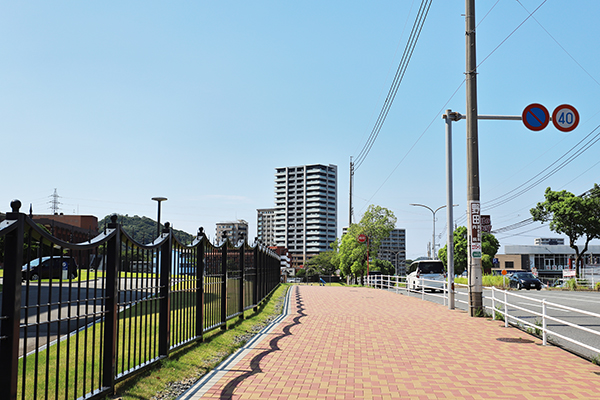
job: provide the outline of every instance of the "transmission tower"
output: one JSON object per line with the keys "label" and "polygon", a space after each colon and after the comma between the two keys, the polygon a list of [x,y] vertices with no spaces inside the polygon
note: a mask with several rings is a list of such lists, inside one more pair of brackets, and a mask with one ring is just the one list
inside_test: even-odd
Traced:
{"label": "transmission tower", "polygon": [[50,207],[53,215],[58,213],[59,209],[59,205],[62,204],[59,200],[60,197],[57,192],[57,190],[55,187],[54,192],[51,196],[50,195],[51,199],[48,203],[51,205]]}

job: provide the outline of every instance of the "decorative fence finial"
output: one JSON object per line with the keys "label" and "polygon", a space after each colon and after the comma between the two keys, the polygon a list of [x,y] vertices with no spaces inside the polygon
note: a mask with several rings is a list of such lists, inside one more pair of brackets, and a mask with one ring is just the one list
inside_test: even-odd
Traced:
{"label": "decorative fence finial", "polygon": [[22,205],[22,203],[17,198],[10,203],[12,211],[12,212],[17,213],[18,213],[20,208]]}

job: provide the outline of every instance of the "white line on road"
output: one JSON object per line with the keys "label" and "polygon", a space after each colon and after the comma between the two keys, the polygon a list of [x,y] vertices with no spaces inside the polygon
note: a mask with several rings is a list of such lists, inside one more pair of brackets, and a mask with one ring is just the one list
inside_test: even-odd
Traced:
{"label": "white line on road", "polygon": [[[542,305],[534,303],[530,303],[520,302],[518,304],[537,307],[542,309]],[[566,312],[568,313],[571,311],[559,308],[548,306],[545,308],[549,309]]]}

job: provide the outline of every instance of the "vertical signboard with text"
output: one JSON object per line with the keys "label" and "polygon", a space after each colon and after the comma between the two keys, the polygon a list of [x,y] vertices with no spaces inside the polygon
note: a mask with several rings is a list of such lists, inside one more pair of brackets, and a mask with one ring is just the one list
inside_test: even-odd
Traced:
{"label": "vertical signboard with text", "polygon": [[480,259],[482,254],[481,231],[481,225],[480,202],[478,201],[470,201],[469,204],[471,218],[469,222],[469,231],[471,238],[471,254],[472,258],[476,259]]}

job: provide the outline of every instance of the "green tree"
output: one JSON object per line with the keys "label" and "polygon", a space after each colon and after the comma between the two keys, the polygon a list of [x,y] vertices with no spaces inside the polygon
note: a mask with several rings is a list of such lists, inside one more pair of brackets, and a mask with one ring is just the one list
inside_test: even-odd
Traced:
{"label": "green tree", "polygon": [[394,228],[397,220],[392,211],[386,208],[380,206],[370,205],[358,224],[353,224],[348,228],[348,232],[343,236],[339,248],[338,254],[339,268],[343,276],[363,277],[367,271],[367,243],[361,243],[357,241],[358,235],[365,234],[368,238],[369,255],[376,255],[382,240],[388,237],[390,233]]}
{"label": "green tree", "polygon": [[[538,203],[530,212],[534,221],[550,222],[549,227],[554,232],[566,235],[569,239],[569,245],[576,253],[575,263],[577,276],[579,277],[583,256],[588,249],[589,242],[596,238],[600,238],[600,186],[595,183],[593,188],[581,196],[577,196],[565,190],[553,192],[549,186],[544,193],[545,201]],[[579,239],[583,239],[585,243],[581,249],[576,243]]]}
{"label": "green tree", "polygon": [[373,259],[370,268],[371,271],[376,271],[381,272],[382,275],[394,275],[395,273],[395,267],[390,261],[378,259]]}
{"label": "green tree", "polygon": [[[460,275],[467,269],[468,257],[468,242],[467,227],[461,226],[454,230],[453,234],[454,248],[454,273]],[[485,272],[490,273],[492,266],[492,259],[496,254],[500,246],[499,242],[493,234],[482,233],[482,266]],[[447,271],[447,245],[438,251],[438,257],[443,262]]]}
{"label": "green tree", "polygon": [[316,274],[321,275],[333,275],[337,269],[337,267],[334,262],[334,259],[336,255],[333,251],[325,251],[327,252],[322,252],[315,256],[309,259],[305,264],[305,268],[309,268],[314,270]]}

